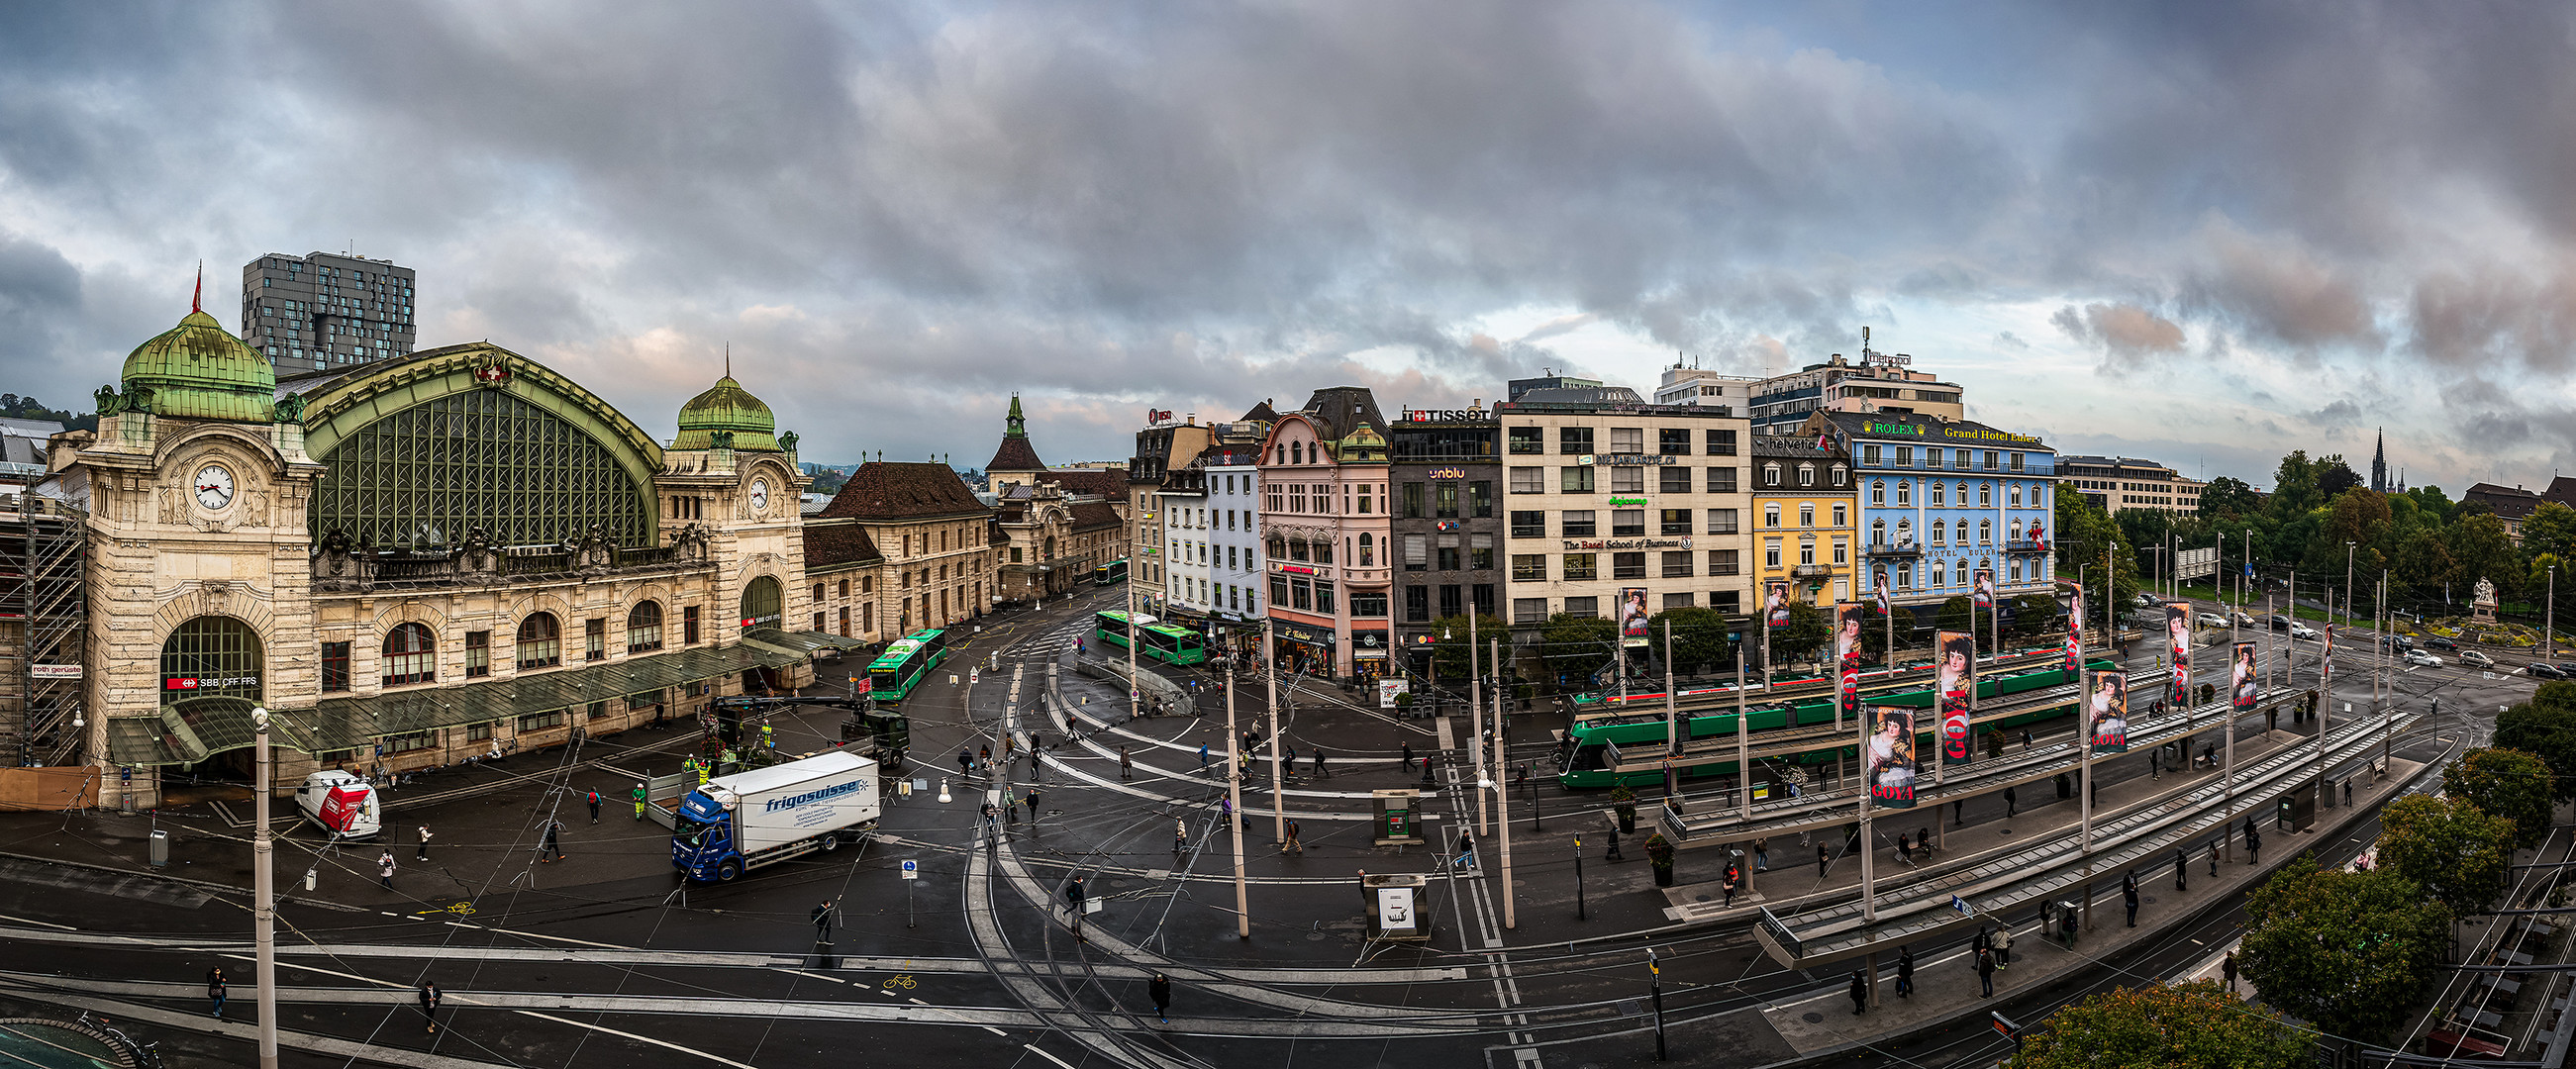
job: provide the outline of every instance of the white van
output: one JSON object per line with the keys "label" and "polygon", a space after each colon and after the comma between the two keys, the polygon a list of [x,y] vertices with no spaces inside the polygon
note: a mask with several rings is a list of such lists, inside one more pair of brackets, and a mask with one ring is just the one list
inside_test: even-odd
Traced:
{"label": "white van", "polygon": [[296,796],[297,804],[305,816],[339,837],[354,839],[374,838],[381,830],[381,813],[375,789],[360,778],[342,770],[327,770],[309,774]]}

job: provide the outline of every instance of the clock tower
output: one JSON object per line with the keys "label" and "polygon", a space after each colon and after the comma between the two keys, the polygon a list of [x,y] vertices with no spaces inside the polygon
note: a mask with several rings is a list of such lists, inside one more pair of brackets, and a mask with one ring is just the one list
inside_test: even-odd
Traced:
{"label": "clock tower", "polygon": [[[228,736],[246,728],[249,708],[313,692],[316,654],[310,616],[307,505],[323,467],[305,454],[300,397],[279,397],[271,363],[201,310],[192,310],[177,326],[139,345],[122,365],[121,383],[96,391],[100,421],[94,437],[61,463],[61,486],[89,515],[86,750],[92,763],[130,767],[196,761],[236,743]],[[136,768],[131,796],[138,806],[157,801],[150,768]]]}

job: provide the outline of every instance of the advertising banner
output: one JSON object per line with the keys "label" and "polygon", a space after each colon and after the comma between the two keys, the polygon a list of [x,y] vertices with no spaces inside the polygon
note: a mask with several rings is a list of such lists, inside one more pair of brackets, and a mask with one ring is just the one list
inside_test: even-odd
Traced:
{"label": "advertising banner", "polygon": [[2125,672],[2096,672],[2086,705],[2088,721],[2087,729],[2093,752],[2098,755],[2125,752],[2128,748],[2126,725],[2128,680]]}
{"label": "advertising banner", "polygon": [[1973,756],[1968,692],[1974,687],[1974,667],[1975,645],[1973,635],[1965,632],[1943,631],[1937,634],[1936,692],[1941,716],[1942,763],[1955,765],[1969,762]]}
{"label": "advertising banner", "polygon": [[2188,708],[2190,704],[2191,669],[2190,664],[2193,607],[2189,603],[2176,602],[2167,604],[2168,644],[2171,656],[2171,680],[2166,700],[2176,706]]}
{"label": "advertising banner", "polygon": [[2260,681],[2257,665],[2256,643],[2250,642],[2238,642],[2233,645],[2231,663],[2231,683],[2232,707],[2237,710],[2250,710],[2256,705]]}
{"label": "advertising banner", "polygon": [[1392,709],[1400,707],[1398,699],[1409,692],[1410,680],[1402,678],[1380,678],[1378,682],[1380,706],[1383,709]]}
{"label": "advertising banner", "polygon": [[1789,584],[1784,581],[1776,581],[1766,584],[1764,607],[1767,625],[1772,628],[1785,628],[1789,622]]}
{"label": "advertising banner", "polygon": [[2084,605],[2084,592],[2081,584],[2064,584],[2070,589],[2068,624],[2065,649],[2065,670],[2070,681],[2081,678],[2082,627],[2085,618]]}
{"label": "advertising banner", "polygon": [[1860,635],[1863,610],[1858,604],[1838,602],[1834,604],[1834,639],[1840,701],[1837,720],[1859,717]]}
{"label": "advertising banner", "polygon": [[1649,594],[1645,588],[1621,588],[1618,620],[1623,647],[1645,647],[1649,645],[1647,599]]}
{"label": "advertising banner", "polygon": [[1872,728],[1865,751],[1865,780],[1872,804],[1892,808],[1911,808],[1915,802],[1916,767],[1914,718],[1918,710],[1905,706],[1872,706],[1870,723]]}
{"label": "advertising banner", "polygon": [[1991,610],[1995,606],[1993,575],[1992,568],[1981,568],[1974,571],[1973,602],[1977,608]]}
{"label": "advertising banner", "polygon": [[1881,616],[1892,615],[1892,606],[1890,598],[1888,572],[1882,568],[1873,571],[1873,587],[1876,609]]}

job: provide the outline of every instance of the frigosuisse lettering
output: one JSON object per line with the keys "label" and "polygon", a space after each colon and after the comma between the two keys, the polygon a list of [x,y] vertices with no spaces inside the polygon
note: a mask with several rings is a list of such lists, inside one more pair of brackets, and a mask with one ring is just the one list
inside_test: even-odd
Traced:
{"label": "frigosuisse lettering", "polygon": [[857,779],[849,782],[791,797],[769,800],[764,807],[765,812],[774,812],[857,793],[868,788],[869,784],[866,779]]}
{"label": "frigosuisse lettering", "polygon": [[1648,549],[1691,549],[1693,544],[1690,538],[1668,539],[1646,538],[1625,539],[1563,540],[1564,550],[1625,550]]}

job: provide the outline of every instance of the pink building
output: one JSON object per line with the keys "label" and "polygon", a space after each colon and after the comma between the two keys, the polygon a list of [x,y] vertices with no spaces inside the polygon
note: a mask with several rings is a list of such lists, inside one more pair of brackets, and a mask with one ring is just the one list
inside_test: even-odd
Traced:
{"label": "pink building", "polygon": [[1262,530],[1267,549],[1268,613],[1276,628],[1278,662],[1286,669],[1324,675],[1375,677],[1387,673],[1391,646],[1389,610],[1392,572],[1385,421],[1368,389],[1344,386],[1318,390],[1302,410],[1281,416],[1265,440],[1259,472],[1262,489]]}

